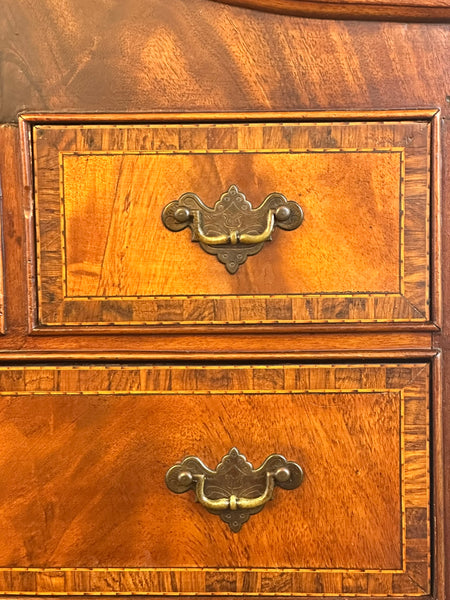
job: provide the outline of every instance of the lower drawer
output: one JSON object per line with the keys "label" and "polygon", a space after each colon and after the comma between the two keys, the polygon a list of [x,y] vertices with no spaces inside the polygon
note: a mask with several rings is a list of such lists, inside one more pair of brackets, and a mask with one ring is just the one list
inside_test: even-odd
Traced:
{"label": "lower drawer", "polygon": [[[5,367],[0,370],[0,593],[20,594],[277,595],[427,595],[430,588],[429,431],[428,411],[429,369],[425,364],[162,367],[118,366]],[[254,472],[232,448],[236,448],[257,470],[271,454],[279,454],[300,466],[304,477],[294,489],[283,489],[283,471]],[[167,471],[188,456],[197,457],[205,466],[202,492],[192,460],[181,468],[187,492],[176,494],[164,482]],[[247,521],[243,499],[259,503]],[[245,512],[240,530],[233,531],[230,523]],[[226,503],[222,513],[207,499]]]}

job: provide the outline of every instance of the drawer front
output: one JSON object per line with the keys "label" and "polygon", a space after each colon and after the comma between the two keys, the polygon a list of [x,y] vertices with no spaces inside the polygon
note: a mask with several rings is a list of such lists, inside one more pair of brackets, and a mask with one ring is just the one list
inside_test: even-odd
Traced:
{"label": "drawer front", "polygon": [[[156,124],[47,124],[32,124],[35,181],[38,302],[38,326],[113,325],[173,325],[290,323],[419,322],[429,321],[429,245],[430,123],[422,118],[383,123],[381,112],[379,122],[274,122],[253,122],[250,114],[246,123],[209,122],[179,123],[175,117]],[[304,219],[289,231],[275,213],[275,223],[269,228],[270,212],[250,213],[274,193],[301,207]],[[165,207],[189,194],[197,197],[185,222],[172,221],[172,231],[161,222]],[[268,241],[254,244],[259,235]]]}
{"label": "drawer front", "polygon": [[[430,585],[430,555],[428,366],[423,364],[381,365],[304,366],[138,367],[5,367],[0,369],[1,498],[0,507],[0,592],[4,594],[73,594],[272,595],[427,595]],[[305,473],[302,483],[295,489],[274,488],[273,498],[237,532],[195,499],[198,489],[175,495],[165,484],[166,471],[187,456],[196,456],[212,471],[234,446],[257,468],[274,452],[299,465]],[[246,479],[245,469],[233,467],[221,482],[220,499],[240,479]],[[255,497],[244,480],[242,496]]]}

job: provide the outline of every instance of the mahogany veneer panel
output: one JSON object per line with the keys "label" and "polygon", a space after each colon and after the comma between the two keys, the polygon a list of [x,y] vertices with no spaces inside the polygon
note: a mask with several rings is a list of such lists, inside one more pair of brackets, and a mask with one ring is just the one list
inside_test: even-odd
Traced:
{"label": "mahogany veneer panel", "polygon": [[[0,591],[4,594],[97,593],[271,595],[339,594],[424,595],[429,591],[430,544],[428,416],[428,366],[422,364],[331,366],[114,367],[110,366],[0,367],[0,475],[2,483],[0,491]],[[218,517],[206,513],[190,494],[174,495],[164,485],[166,469],[189,454],[196,454],[212,467],[234,445],[257,466],[274,451],[302,464],[306,479],[296,491],[276,490],[274,500],[234,535]]]}
{"label": "mahogany veneer panel", "polygon": [[[168,123],[140,125],[118,124],[33,125],[39,324],[44,325],[278,323],[426,322],[429,318],[429,217],[430,123],[423,119],[384,123],[380,122],[272,123],[239,123]],[[256,207],[270,193],[276,191],[300,203],[305,213],[304,223],[294,232],[277,231],[259,254],[248,259],[233,276],[219,262],[190,240],[190,232],[171,233],[162,225],[160,216],[164,206],[187,191],[197,193],[210,207],[234,183]]]}
{"label": "mahogany veneer panel", "polygon": [[[247,110],[388,109],[397,108],[442,107],[444,116],[449,117],[444,95],[449,88],[448,49],[448,26],[429,25],[346,21],[339,20],[343,13],[365,17],[376,10],[375,2],[361,1],[356,7],[320,2],[293,2],[300,11],[308,6],[314,11],[336,15],[336,20],[304,19],[243,9],[207,0],[170,0],[170,11],[166,0],[129,0],[118,9],[106,0],[70,0],[64,3],[48,0],[2,0],[6,17],[0,23],[1,37],[4,41],[2,101],[0,115],[3,122],[15,121],[21,111],[58,112],[220,111]],[[402,19],[409,20],[419,10],[424,20],[441,15],[437,0],[424,0],[420,7],[415,0],[399,8]],[[379,18],[388,18],[393,9],[386,0],[379,8]],[[276,3],[280,13],[287,1],[266,0],[265,5]]]}

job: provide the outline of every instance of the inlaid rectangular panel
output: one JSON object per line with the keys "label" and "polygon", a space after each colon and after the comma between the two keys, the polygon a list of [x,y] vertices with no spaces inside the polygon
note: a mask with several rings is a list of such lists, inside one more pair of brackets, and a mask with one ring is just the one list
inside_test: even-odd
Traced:
{"label": "inlaid rectangular panel", "polygon": [[[379,365],[303,366],[142,367],[120,366],[0,367],[0,593],[5,594],[33,594],[256,595],[374,595],[397,596],[426,595],[430,588],[430,554],[428,366],[423,364]],[[187,456],[197,456],[212,470],[234,446],[257,468],[274,452],[301,465],[305,478],[296,490],[275,489],[273,499],[234,534],[225,522],[195,501],[194,491],[174,495],[165,484],[165,472]],[[243,475],[238,471],[225,479],[232,488]]]}
{"label": "inlaid rectangular panel", "polygon": [[[70,124],[34,123],[32,128],[35,184],[38,299],[38,323],[45,326],[282,323],[426,322],[430,319],[429,302],[430,121],[424,119],[399,121],[329,122],[273,121],[253,122],[250,114],[247,122],[211,122],[181,123],[168,119],[161,123]],[[191,240],[200,236],[201,229],[171,232],[160,219],[165,206],[191,192],[210,208],[233,186],[256,208],[274,191],[301,205],[305,221],[296,229],[288,232],[276,226],[271,237],[255,255],[246,256],[245,231],[254,236],[265,231],[267,216],[252,228],[245,213],[238,213],[238,202],[232,200],[233,210],[208,225],[207,240],[224,234],[228,241],[212,247]],[[220,254],[222,261],[244,261],[232,275],[212,252]]]}

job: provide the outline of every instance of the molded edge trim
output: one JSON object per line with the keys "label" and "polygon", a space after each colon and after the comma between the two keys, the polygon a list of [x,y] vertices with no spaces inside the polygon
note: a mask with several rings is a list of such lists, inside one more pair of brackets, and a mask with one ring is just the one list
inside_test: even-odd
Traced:
{"label": "molded edge trim", "polygon": [[347,121],[352,122],[369,121],[426,120],[430,120],[439,112],[439,108],[420,108],[416,109],[380,110],[333,110],[285,111],[212,112],[180,113],[176,112],[130,113],[65,113],[35,112],[19,114],[19,127],[21,122],[44,125],[51,124],[99,123],[108,125],[114,123],[162,123],[173,122],[178,123],[217,122],[236,123],[249,121],[254,122],[276,121],[283,122],[296,121],[300,120],[321,122],[330,121]]}
{"label": "molded edge trim", "polygon": [[302,360],[302,362],[316,364],[347,361],[356,362],[384,362],[401,361],[407,362],[418,361],[428,363],[440,354],[438,349],[416,349],[380,350],[361,350],[315,351],[261,352],[255,351],[244,352],[240,351],[222,352],[171,352],[149,351],[140,352],[132,351],[106,351],[102,352],[94,351],[23,351],[19,352],[11,351],[0,352],[0,364],[9,363],[15,365],[23,363],[41,363],[55,362],[70,363],[87,362],[128,363],[141,362],[147,364],[152,364],[162,362],[170,364],[180,362],[184,363],[197,361],[203,364],[225,362],[232,363],[236,362],[250,364],[256,362],[273,362],[279,363]]}
{"label": "molded edge trim", "polygon": [[211,0],[219,3],[278,14],[311,18],[380,21],[414,22],[433,23],[445,23],[450,22],[450,4],[439,4],[432,0],[419,5],[410,5],[390,3],[382,4],[366,3],[360,2],[356,3],[343,1],[338,4],[333,2],[325,2],[313,0]]}

